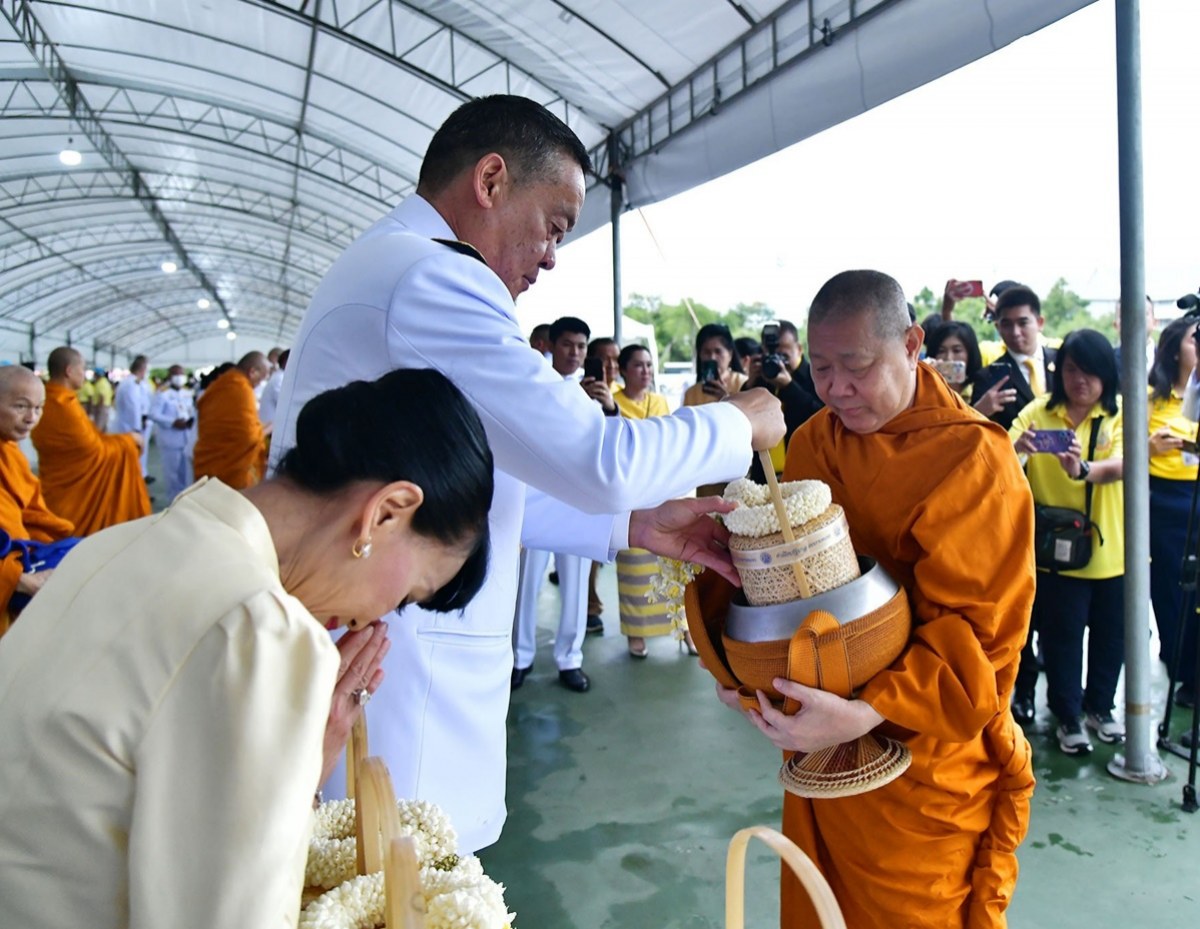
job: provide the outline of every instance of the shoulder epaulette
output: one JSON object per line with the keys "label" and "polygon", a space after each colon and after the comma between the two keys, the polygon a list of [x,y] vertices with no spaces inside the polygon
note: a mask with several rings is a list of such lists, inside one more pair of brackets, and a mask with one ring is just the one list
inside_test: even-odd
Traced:
{"label": "shoulder epaulette", "polygon": [[433,241],[437,242],[461,254],[474,258],[479,261],[486,264],[486,261],[480,252],[474,247],[468,243],[462,241],[439,238],[434,238]]}

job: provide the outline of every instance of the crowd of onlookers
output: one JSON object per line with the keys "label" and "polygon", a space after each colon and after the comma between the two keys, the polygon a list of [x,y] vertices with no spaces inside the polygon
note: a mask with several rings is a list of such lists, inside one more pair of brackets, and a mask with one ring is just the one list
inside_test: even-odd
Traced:
{"label": "crowd of onlookers", "polygon": [[[973,326],[954,315],[963,298],[980,296],[976,282],[947,281],[941,311],[925,319],[922,361],[936,368],[965,403],[1007,431],[1024,468],[1037,507],[1078,512],[1089,527],[1090,554],[1055,563],[1052,549],[1039,555],[1037,592],[1029,637],[1022,655],[1012,700],[1014,716],[1025,727],[1035,722],[1035,685],[1042,672],[1059,749],[1074,756],[1092,751],[1091,736],[1110,744],[1124,739],[1124,726],[1114,713],[1116,688],[1124,657],[1123,577],[1124,573],[1123,448],[1120,388],[1120,347],[1094,329],[1079,328],[1060,339],[1046,337],[1040,297],[1030,288],[1013,281],[1000,281],[984,296],[986,320],[995,326],[996,339],[980,341]],[[1146,298],[1149,433],[1141,452],[1149,457],[1152,556],[1151,591],[1161,659],[1169,670],[1176,705],[1194,706],[1196,637],[1195,595],[1183,592],[1181,572],[1197,465],[1195,421],[1183,417],[1183,394],[1196,362],[1196,319],[1185,317],[1158,328],[1151,300]],[[781,319],[751,336],[736,337],[724,324],[702,325],[695,338],[695,378],[682,394],[684,407],[710,403],[749,387],[765,387],[781,399],[789,436],[822,407],[796,325]],[[652,356],[647,347],[594,338],[583,320],[565,317],[534,329],[529,340],[565,379],[575,379],[608,415],[642,418],[669,414],[668,400],[655,392]],[[561,553],[550,576],[561,587],[562,605],[554,652],[562,684],[584,692],[591,685],[581,666],[584,636],[604,632],[595,566]],[[648,638],[674,631],[662,607],[644,600],[655,559],[630,550],[617,557],[620,628],[633,658],[646,657]],[[515,629],[514,689],[521,686],[533,663],[538,593],[547,570],[548,553],[526,552]],[[770,455],[775,472],[782,473],[787,438]],[[696,488],[699,495],[721,494],[721,484]],[[1039,524],[1039,541],[1058,539]],[[757,459],[748,476],[764,481]],[[987,556],[985,539],[980,542],[981,566]],[[681,646],[692,649],[680,629]]]}

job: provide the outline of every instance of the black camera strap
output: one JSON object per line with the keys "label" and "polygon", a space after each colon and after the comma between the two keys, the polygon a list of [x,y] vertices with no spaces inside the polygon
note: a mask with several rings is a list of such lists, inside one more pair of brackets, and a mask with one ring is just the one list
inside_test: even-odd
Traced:
{"label": "black camera strap", "polygon": [[[1093,522],[1091,517],[1092,511],[1092,502],[1094,486],[1092,482],[1085,480],[1085,525],[1094,527],[1100,540],[1100,545],[1104,544],[1103,536],[1098,525]],[[1098,439],[1102,415],[1092,418],[1087,460],[1089,464],[1093,461]]]}

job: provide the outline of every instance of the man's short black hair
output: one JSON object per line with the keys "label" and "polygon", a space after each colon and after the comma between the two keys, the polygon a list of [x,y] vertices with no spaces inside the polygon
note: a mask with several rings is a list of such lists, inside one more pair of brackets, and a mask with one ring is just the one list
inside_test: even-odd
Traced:
{"label": "man's short black hair", "polygon": [[799,333],[795,324],[788,320],[782,318],[777,321],[779,328],[779,333],[781,337],[784,333],[789,334],[799,343]]}
{"label": "man's short black hair", "polygon": [[1040,299],[1033,290],[1023,285],[1017,285],[1005,289],[997,299],[994,314],[997,320],[1004,311],[1012,308],[1024,306],[1029,306],[1035,315],[1040,318],[1042,316]]}
{"label": "man's short black hair", "polygon": [[566,155],[579,165],[585,175],[593,171],[586,148],[574,132],[560,119],[535,101],[515,95],[491,95],[468,101],[456,109],[435,133],[426,152],[419,174],[418,193],[435,194],[445,189],[454,178],[487,154],[494,152],[502,155],[517,183],[543,181],[552,178],[559,157]]}
{"label": "man's short black hair", "polygon": [[586,339],[590,338],[590,327],[582,320],[576,317],[564,316],[554,321],[549,328],[549,340],[552,345],[558,342],[559,338],[566,333],[581,334]]}

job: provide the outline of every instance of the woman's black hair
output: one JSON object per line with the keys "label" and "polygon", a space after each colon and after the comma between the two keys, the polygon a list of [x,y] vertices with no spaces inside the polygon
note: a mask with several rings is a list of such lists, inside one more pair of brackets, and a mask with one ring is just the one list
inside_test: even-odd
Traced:
{"label": "woman's black hair", "polygon": [[734,340],[734,344],[738,355],[740,359],[750,358],[762,354],[762,348],[760,343],[756,338],[743,336]]}
{"label": "woman's black hair", "polygon": [[1149,385],[1152,389],[1152,398],[1159,400],[1169,399],[1173,388],[1179,376],[1179,356],[1182,344],[1188,329],[1198,323],[1195,318],[1182,317],[1169,323],[1160,336],[1148,378]]}
{"label": "woman's black hair", "polygon": [[301,409],[296,426],[296,443],[278,465],[277,475],[316,495],[330,496],[359,481],[387,483],[407,480],[420,487],[425,498],[412,517],[413,532],[447,546],[470,546],[470,555],[455,577],[421,606],[441,613],[462,609],[481,588],[486,574],[489,549],[488,515],[493,497],[493,458],[479,417],[460,391],[442,374],[433,370],[396,370],[374,381],[356,381],[315,396]]}
{"label": "woman's black hair", "polygon": [[695,339],[696,369],[697,383],[702,380],[700,352],[705,343],[714,338],[719,338],[731,354],[730,369],[739,373],[744,373],[738,352],[729,328],[722,323],[710,323],[701,327]]}
{"label": "woman's black hair", "polygon": [[959,338],[967,351],[966,374],[968,384],[982,368],[982,358],[976,334],[969,325],[960,321],[950,320],[940,322],[931,333],[927,331],[926,348],[928,358],[934,359],[947,338]]}
{"label": "woman's black hair", "polygon": [[648,347],[639,343],[634,343],[624,346],[620,351],[618,358],[618,369],[623,372],[637,352],[645,352],[652,355]]}
{"label": "woman's black hair", "polygon": [[1113,415],[1117,412],[1118,383],[1119,379],[1114,349],[1106,337],[1099,332],[1091,329],[1079,329],[1071,332],[1064,339],[1054,360],[1055,368],[1047,409],[1066,405],[1067,398],[1063,384],[1063,371],[1066,361],[1070,360],[1087,374],[1100,378],[1102,385],[1102,392],[1099,404],[1108,414]]}

